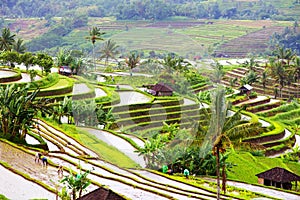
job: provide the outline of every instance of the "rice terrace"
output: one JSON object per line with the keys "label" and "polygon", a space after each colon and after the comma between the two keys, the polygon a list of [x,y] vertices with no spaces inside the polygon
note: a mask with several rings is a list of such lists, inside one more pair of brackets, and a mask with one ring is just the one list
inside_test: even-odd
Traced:
{"label": "rice terrace", "polygon": [[197,1],[157,0],[113,0],[109,1],[99,0],[74,1],[56,0],[34,1],[15,0],[1,2],[0,13],[0,181],[0,200],[55,199],[69,200],[116,199],[148,200],[159,199],[238,199],[278,199],[295,200],[300,198],[300,42],[300,30],[299,25],[300,1],[296,0],[201,0]]}

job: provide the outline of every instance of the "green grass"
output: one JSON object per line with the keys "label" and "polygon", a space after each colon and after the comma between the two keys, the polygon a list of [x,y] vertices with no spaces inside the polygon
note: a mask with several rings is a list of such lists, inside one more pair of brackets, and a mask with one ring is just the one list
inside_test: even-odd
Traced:
{"label": "green grass", "polygon": [[10,200],[4,196],[5,195],[0,194],[0,200]]}
{"label": "green grass", "polygon": [[66,131],[69,135],[77,140],[87,147],[88,147],[95,152],[103,159],[107,161],[117,165],[121,167],[130,168],[139,167],[136,163],[123,153],[121,152],[116,148],[112,146],[111,146],[99,139],[95,136],[85,131],[78,129],[74,128],[76,126],[63,124],[61,128]]}
{"label": "green grass", "polygon": [[278,158],[259,157],[255,157],[253,156],[248,152],[238,152],[234,153],[231,153],[228,159],[228,161],[234,163],[232,164],[237,164],[231,170],[228,174],[228,179],[238,180],[244,182],[255,184],[257,184],[257,178],[255,175],[262,172],[270,169],[274,167],[281,167],[293,172],[296,174],[300,175],[300,164],[294,162],[284,163],[282,159]]}
{"label": "green grass", "polygon": [[118,45],[122,46],[126,46],[127,50],[137,50],[141,49],[145,50],[150,49],[155,51],[159,51],[163,50],[165,51],[178,53],[180,55],[184,55],[189,52],[198,52],[202,49],[201,45],[194,40],[190,37],[184,34],[174,32],[174,30],[170,30],[165,28],[148,28],[136,28],[121,32],[112,36],[111,39],[115,41]]}

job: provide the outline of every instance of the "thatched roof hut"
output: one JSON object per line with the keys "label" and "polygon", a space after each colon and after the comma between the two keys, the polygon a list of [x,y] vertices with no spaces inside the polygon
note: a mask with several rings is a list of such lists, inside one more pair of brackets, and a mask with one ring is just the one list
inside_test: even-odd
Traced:
{"label": "thatched roof hut", "polygon": [[297,186],[297,181],[300,181],[300,176],[297,175],[283,168],[278,167],[274,167],[276,168],[273,168],[264,172],[255,175],[258,177],[258,182],[259,184],[263,184],[267,186],[274,186],[280,188],[287,189],[291,189],[292,185],[291,182],[296,182],[296,188]]}
{"label": "thatched roof hut", "polygon": [[99,188],[77,199],[78,200],[125,200],[125,198],[116,193],[109,189],[103,188]]}
{"label": "thatched roof hut", "polygon": [[247,84],[244,85],[239,88],[240,94],[245,94],[250,92],[253,88],[251,85]]}
{"label": "thatched roof hut", "polygon": [[173,89],[169,86],[163,83],[158,83],[152,87],[151,90],[154,91],[154,95],[157,96],[172,96],[173,92]]}

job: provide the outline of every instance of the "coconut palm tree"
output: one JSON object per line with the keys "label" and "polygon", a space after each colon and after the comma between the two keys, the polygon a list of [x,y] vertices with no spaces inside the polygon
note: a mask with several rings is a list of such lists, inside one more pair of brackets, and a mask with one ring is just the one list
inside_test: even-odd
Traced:
{"label": "coconut palm tree", "polygon": [[134,53],[130,54],[128,58],[125,59],[125,62],[130,69],[130,74],[132,77],[132,69],[136,67],[140,61],[140,56],[138,54]]}
{"label": "coconut palm tree", "polygon": [[[211,93],[211,97],[212,101],[211,106],[211,113],[209,127],[203,143],[202,142],[201,158],[204,158],[211,149],[216,157],[216,163],[217,187],[218,185],[217,192],[218,199],[220,199],[220,154],[224,154],[227,148],[232,146],[232,141],[237,145],[241,138],[252,136],[257,134],[262,131],[261,125],[259,122],[255,123],[241,120],[240,110],[236,112],[232,115],[228,115],[229,111],[230,105],[225,98],[225,89],[222,85],[217,85],[215,89]],[[226,189],[225,185],[226,183],[225,168],[226,167],[222,166],[223,170],[223,184],[224,194]]]}
{"label": "coconut palm tree", "polygon": [[23,44],[24,40],[20,39],[18,39],[13,43],[12,48],[13,50],[21,54],[25,53],[26,49],[26,47],[24,43]]}
{"label": "coconut palm tree", "polygon": [[27,52],[25,53],[20,55],[20,60],[26,67],[26,71],[30,70],[29,69],[29,66],[33,64],[34,62],[35,57],[34,56],[31,52]]}
{"label": "coconut palm tree", "polygon": [[265,90],[267,82],[267,72],[268,71],[264,70],[260,79],[260,81],[263,87],[264,92],[265,94]]}
{"label": "coconut palm tree", "polygon": [[164,57],[163,61],[160,62],[160,64],[164,66],[165,69],[168,74],[171,74],[176,71],[177,72],[186,72],[188,70],[188,66],[190,66],[190,63],[186,62],[182,57],[173,56],[172,54],[168,54],[168,55]]}
{"label": "coconut palm tree", "polygon": [[285,49],[284,47],[279,47],[278,45],[277,49],[275,49],[273,53],[275,56],[275,58],[283,63],[285,63],[285,61],[288,66],[290,65],[290,61],[294,58],[296,54],[292,51],[293,50],[289,48]]}
{"label": "coconut palm tree", "polygon": [[282,96],[282,90],[285,85],[286,85],[286,81],[287,73],[284,63],[283,63],[279,61],[271,61],[269,66],[268,67],[268,74],[275,79],[275,81],[279,83],[280,87],[279,89],[280,95],[281,98]]}
{"label": "coconut palm tree", "polygon": [[120,53],[119,52],[118,50],[119,46],[115,42],[110,39],[107,41],[106,41],[99,52],[101,54],[100,59],[104,59],[105,57],[105,65],[106,67],[108,63],[108,59],[111,58],[117,61],[116,56],[116,55]]}
{"label": "coconut palm tree", "polygon": [[91,27],[93,28],[89,30],[89,36],[85,38],[88,39],[92,42],[93,48],[93,60],[94,68],[96,71],[95,60],[95,42],[98,40],[103,40],[103,38],[101,36],[105,34],[105,32],[101,32],[100,29],[101,28],[95,27]]}
{"label": "coconut palm tree", "polygon": [[[296,56],[294,58],[292,67],[293,67],[295,82],[297,82],[297,88],[298,90],[299,88],[300,72],[300,58]],[[296,98],[297,97],[299,97],[299,91],[297,90]]]}
{"label": "coconut palm tree", "polygon": [[0,38],[0,50],[9,51],[12,49],[12,46],[15,42],[15,37],[16,35],[11,33],[10,29],[9,28],[6,28],[2,29],[2,34]]}

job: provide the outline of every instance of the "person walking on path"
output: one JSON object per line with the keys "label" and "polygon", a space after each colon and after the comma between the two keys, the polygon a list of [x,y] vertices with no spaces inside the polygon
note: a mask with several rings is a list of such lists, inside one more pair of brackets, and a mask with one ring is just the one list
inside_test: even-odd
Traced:
{"label": "person walking on path", "polygon": [[40,160],[42,155],[40,152],[37,152],[35,155],[35,163],[39,163]]}
{"label": "person walking on path", "polygon": [[184,175],[186,178],[187,180],[189,176],[189,170],[187,169],[184,170]]}
{"label": "person walking on path", "polygon": [[61,178],[63,177],[63,168],[61,164],[60,164],[58,168],[58,177]]}
{"label": "person walking on path", "polygon": [[43,155],[42,157],[41,155],[42,165],[42,166],[46,168],[46,170],[48,165],[48,161],[47,157]]}

